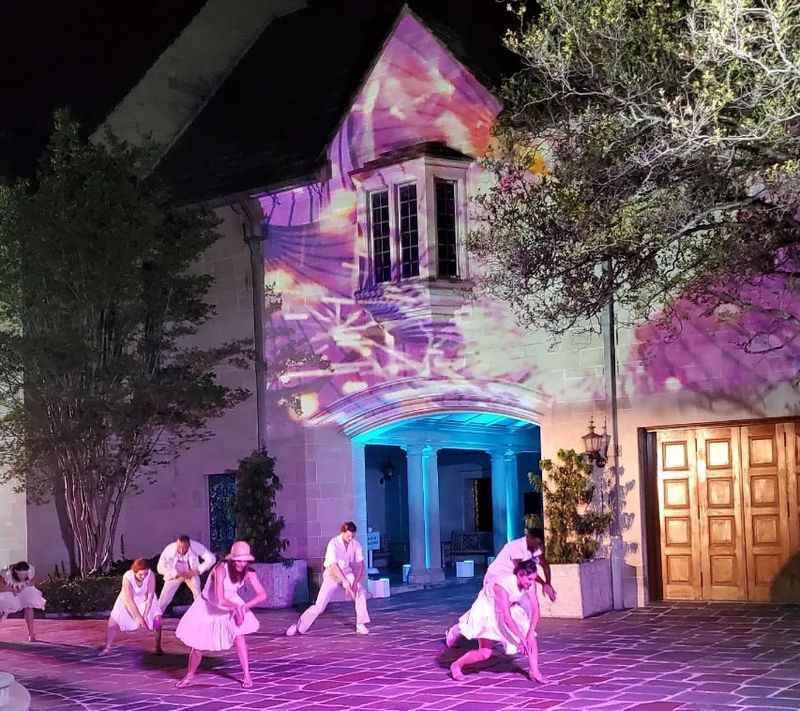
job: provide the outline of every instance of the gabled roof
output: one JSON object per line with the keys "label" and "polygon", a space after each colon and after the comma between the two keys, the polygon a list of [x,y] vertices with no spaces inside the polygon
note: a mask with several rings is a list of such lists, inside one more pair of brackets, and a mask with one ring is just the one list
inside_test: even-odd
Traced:
{"label": "gabled roof", "polygon": [[[172,186],[176,199],[182,202],[217,201],[231,195],[274,188],[317,174],[325,164],[325,149],[381,49],[403,6],[403,0],[322,0],[271,24],[160,163],[157,172]],[[409,0],[409,7],[445,43],[452,53],[489,87],[516,66],[512,55],[502,48],[501,38],[511,16],[494,0]]]}

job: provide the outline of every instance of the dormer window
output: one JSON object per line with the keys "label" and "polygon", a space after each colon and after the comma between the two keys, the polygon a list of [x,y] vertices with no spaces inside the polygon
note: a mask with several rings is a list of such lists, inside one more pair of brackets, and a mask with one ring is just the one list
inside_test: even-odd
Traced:
{"label": "dormer window", "polygon": [[359,292],[371,293],[376,288],[418,280],[455,280],[467,278],[465,238],[467,226],[466,180],[467,168],[473,159],[441,144],[422,144],[381,156],[352,174],[359,189],[359,213],[360,233],[367,238],[360,252],[368,255],[362,263]]}

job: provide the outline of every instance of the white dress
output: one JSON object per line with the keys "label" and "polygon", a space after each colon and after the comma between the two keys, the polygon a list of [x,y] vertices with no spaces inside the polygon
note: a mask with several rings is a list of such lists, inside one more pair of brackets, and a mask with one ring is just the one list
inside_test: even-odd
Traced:
{"label": "white dress", "polygon": [[[218,607],[214,583],[215,571],[207,579],[202,596],[197,598],[181,619],[174,634],[187,646],[201,651],[218,651],[230,649],[233,645],[236,637],[258,631],[260,625],[253,612],[247,609],[242,625],[237,625],[230,609]],[[227,563],[222,563],[220,567],[223,578],[224,595],[227,600],[237,605],[245,604],[239,594],[246,582],[234,583],[229,577]]]}
{"label": "white dress", "polygon": [[[504,643],[506,654],[517,654],[518,648],[508,640],[503,631],[504,627],[497,617],[496,613],[493,587],[483,586],[472,606],[459,620],[459,631],[466,639],[485,639]],[[515,574],[495,578],[494,583],[501,586],[507,592],[509,599],[511,616],[526,636],[530,626],[529,615],[521,603],[529,593],[520,589]]]}
{"label": "white dress", "polygon": [[14,579],[10,567],[3,569],[0,573],[5,584],[4,591],[0,593],[0,616],[18,612],[26,608],[45,609],[46,601],[36,586],[29,584],[28,580],[33,580],[35,572],[34,567],[30,565],[27,580],[19,581]]}
{"label": "white dress", "polygon": [[[148,600],[148,592],[150,581],[153,575],[152,571],[148,571],[142,583],[137,583],[133,570],[128,570],[123,576],[123,587],[126,581],[132,587],[133,602],[152,629],[155,618],[162,615],[158,600],[154,594],[147,617],[145,613]],[[110,617],[122,631],[131,632],[140,628],[138,623],[130,613],[125,605],[122,589],[114,604]]]}

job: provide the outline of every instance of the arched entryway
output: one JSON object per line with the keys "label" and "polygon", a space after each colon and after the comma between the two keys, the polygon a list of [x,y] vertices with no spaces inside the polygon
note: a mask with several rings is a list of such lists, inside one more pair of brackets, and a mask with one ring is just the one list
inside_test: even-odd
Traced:
{"label": "arched entryway", "polygon": [[[446,568],[460,558],[477,558],[480,564],[513,537],[521,535],[526,511],[527,473],[538,465],[540,446],[539,427],[535,423],[507,415],[483,412],[455,411],[409,417],[359,433],[353,439],[353,476],[363,481],[363,486],[356,486],[356,495],[364,498],[355,507],[362,511],[367,525],[382,534],[388,542],[381,551],[380,562],[391,567],[407,562],[411,565],[410,581],[416,583],[435,582],[444,578]],[[537,503],[528,498],[527,508]]]}

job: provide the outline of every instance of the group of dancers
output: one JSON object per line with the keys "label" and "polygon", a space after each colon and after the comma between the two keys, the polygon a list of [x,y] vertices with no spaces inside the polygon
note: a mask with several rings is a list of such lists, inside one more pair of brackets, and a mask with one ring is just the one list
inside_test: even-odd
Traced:
{"label": "group of dancers", "polygon": [[[235,649],[242,669],[242,687],[252,688],[246,636],[259,630],[259,623],[252,610],[268,597],[250,563],[254,561],[248,542],[237,541],[221,562],[201,544],[183,535],[163,550],[156,571],[165,578],[160,597],[155,596],[155,575],[146,559],[136,559],[122,578],[121,588],[107,623],[106,642],[98,654],[108,654],[118,633],[145,630],[154,632],[156,654],[161,652],[162,617],[180,585],[187,584],[195,600],[179,621],[174,635],[190,649],[186,673],[176,686],[184,687],[192,683],[204,653]],[[543,556],[543,531],[530,528],[525,536],[507,543],[488,567],[481,590],[472,606],[446,633],[446,646],[455,647],[461,637],[478,641],[479,646],[456,659],[449,668],[452,678],[459,681],[464,679],[463,668],[489,659],[497,642],[503,645],[505,653],[527,655],[530,678],[543,683],[538,664],[537,626],[539,618],[537,582],[552,601],[556,594],[550,583],[550,569]],[[322,584],[316,600],[286,631],[287,637],[306,633],[340,588],[355,605],[356,634],[369,634],[363,549],[355,536],[357,529],[353,521],[346,521],[326,547]],[[33,583],[34,567],[23,561],[6,568],[0,576],[0,621],[9,613],[23,611],[31,641],[35,641],[34,609],[44,609],[46,601]],[[200,574],[211,571],[201,592]],[[245,586],[250,591],[246,601],[242,596]]]}

